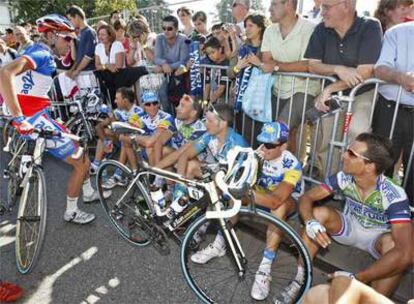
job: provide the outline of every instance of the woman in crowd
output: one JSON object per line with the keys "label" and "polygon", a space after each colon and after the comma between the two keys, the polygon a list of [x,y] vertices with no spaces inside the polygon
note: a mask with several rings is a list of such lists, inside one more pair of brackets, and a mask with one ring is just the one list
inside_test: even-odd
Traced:
{"label": "woman in crowd", "polygon": [[144,19],[134,19],[136,20],[131,21],[128,27],[128,32],[130,39],[130,51],[127,56],[127,62],[128,66],[140,66],[153,64],[154,58],[154,47],[156,35],[155,33],[151,32],[150,28],[148,24]]}
{"label": "woman in crowd", "polygon": [[[260,50],[264,32],[269,23],[266,17],[261,14],[251,14],[246,17],[244,23],[246,34],[246,41],[241,45],[237,56],[231,60],[228,74],[230,78],[237,78],[236,85],[235,107],[238,113],[236,117],[236,123],[241,131],[242,119],[242,111],[241,99],[244,89],[242,84],[243,80],[248,81],[249,76],[252,66],[261,64],[261,58]],[[252,129],[252,125],[253,123],[257,135],[260,129],[261,124],[255,121],[246,115],[243,133],[246,138],[253,138]]]}
{"label": "woman in crowd", "polygon": [[406,18],[410,15],[413,3],[413,0],[380,0],[378,4],[377,10],[375,12],[374,16],[380,20],[382,26],[383,32],[384,32],[393,26],[402,23],[408,19]]}
{"label": "woman in crowd", "polygon": [[125,20],[121,19],[119,19],[115,21],[113,27],[115,31],[116,37],[116,41],[117,41],[121,42],[125,50],[126,55],[128,55],[130,48],[129,49],[130,43],[129,38],[125,35],[127,27]]}
{"label": "woman in crowd", "polygon": [[177,10],[177,14],[178,16],[180,21],[184,27],[181,31],[184,35],[189,36],[193,33],[194,29],[194,28],[191,17],[192,13],[192,12],[189,8],[185,7],[181,7]]}

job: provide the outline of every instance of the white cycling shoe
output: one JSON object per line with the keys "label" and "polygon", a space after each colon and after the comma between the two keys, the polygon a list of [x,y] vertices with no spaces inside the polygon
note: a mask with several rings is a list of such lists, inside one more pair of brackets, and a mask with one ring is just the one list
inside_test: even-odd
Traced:
{"label": "white cycling shoe", "polygon": [[[84,203],[88,203],[99,200],[99,195],[98,191],[95,190],[90,196],[87,196],[83,195],[83,201]],[[109,191],[103,191],[103,196],[105,199],[111,196],[112,192],[113,191],[107,190]]]}
{"label": "white cycling shoe", "polygon": [[268,297],[270,290],[271,275],[267,273],[258,270],[255,276],[255,280],[252,287],[251,292],[251,297],[256,300],[260,301],[264,300]]}
{"label": "white cycling shoe", "polygon": [[275,304],[294,304],[298,294],[301,289],[301,284],[295,280],[294,280],[289,283],[289,285],[281,292],[281,296],[277,297],[275,300]]}
{"label": "white cycling shoe", "polygon": [[221,257],[225,255],[226,251],[225,247],[219,247],[214,244],[215,243],[210,243],[207,247],[197,252],[191,256],[192,263],[193,262],[199,264],[204,264],[216,257]]}
{"label": "white cycling shoe", "polygon": [[64,215],[64,220],[68,222],[79,224],[86,224],[90,223],[95,220],[96,216],[92,213],[88,213],[84,211],[78,209],[78,210],[70,212],[65,212]]}

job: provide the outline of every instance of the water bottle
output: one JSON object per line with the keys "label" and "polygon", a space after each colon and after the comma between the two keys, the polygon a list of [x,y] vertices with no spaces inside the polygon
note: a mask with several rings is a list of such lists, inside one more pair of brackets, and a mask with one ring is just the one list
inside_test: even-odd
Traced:
{"label": "water bottle", "polygon": [[186,207],[189,201],[189,200],[188,196],[185,195],[176,200],[172,202],[169,208],[168,207],[167,217],[171,219],[172,218],[177,214],[181,213]]}
{"label": "water bottle", "polygon": [[152,199],[154,203],[154,208],[155,206],[157,212],[158,208],[161,209],[165,207],[165,203],[166,204],[164,195],[162,189],[157,187],[151,187],[150,190],[150,194]]}

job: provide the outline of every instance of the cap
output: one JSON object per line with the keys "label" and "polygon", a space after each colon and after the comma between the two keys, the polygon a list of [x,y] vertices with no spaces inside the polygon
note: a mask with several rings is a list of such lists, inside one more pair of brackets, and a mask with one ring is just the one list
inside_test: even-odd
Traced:
{"label": "cap", "polygon": [[286,142],[288,139],[289,133],[289,129],[287,125],[285,123],[276,121],[276,122],[265,123],[262,128],[260,133],[257,137],[257,141],[264,143],[279,143]]}
{"label": "cap", "polygon": [[157,93],[153,91],[147,90],[146,91],[145,90],[141,96],[141,99],[143,104],[154,102],[159,102],[159,98]]}

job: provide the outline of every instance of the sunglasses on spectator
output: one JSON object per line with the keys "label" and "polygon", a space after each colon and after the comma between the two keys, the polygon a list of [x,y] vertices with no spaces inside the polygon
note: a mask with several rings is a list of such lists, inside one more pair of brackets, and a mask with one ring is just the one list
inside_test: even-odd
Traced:
{"label": "sunglasses on spectator", "polygon": [[211,102],[208,106],[207,111],[213,113],[219,120],[226,121],[216,110],[212,103]]}
{"label": "sunglasses on spectator", "polygon": [[360,158],[368,162],[372,162],[369,158],[355,151],[348,147],[346,150],[346,152],[349,156],[351,158]]}
{"label": "sunglasses on spectator", "polygon": [[154,102],[149,102],[144,104],[144,106],[149,106],[147,107],[152,106],[158,106],[159,104],[160,103],[156,101]]}
{"label": "sunglasses on spectator", "polygon": [[173,31],[174,29],[174,27],[170,26],[164,26],[162,27],[163,31]]}
{"label": "sunglasses on spectator", "polygon": [[277,144],[271,143],[263,143],[264,147],[268,150],[274,149],[283,145],[286,142],[282,142]]}

